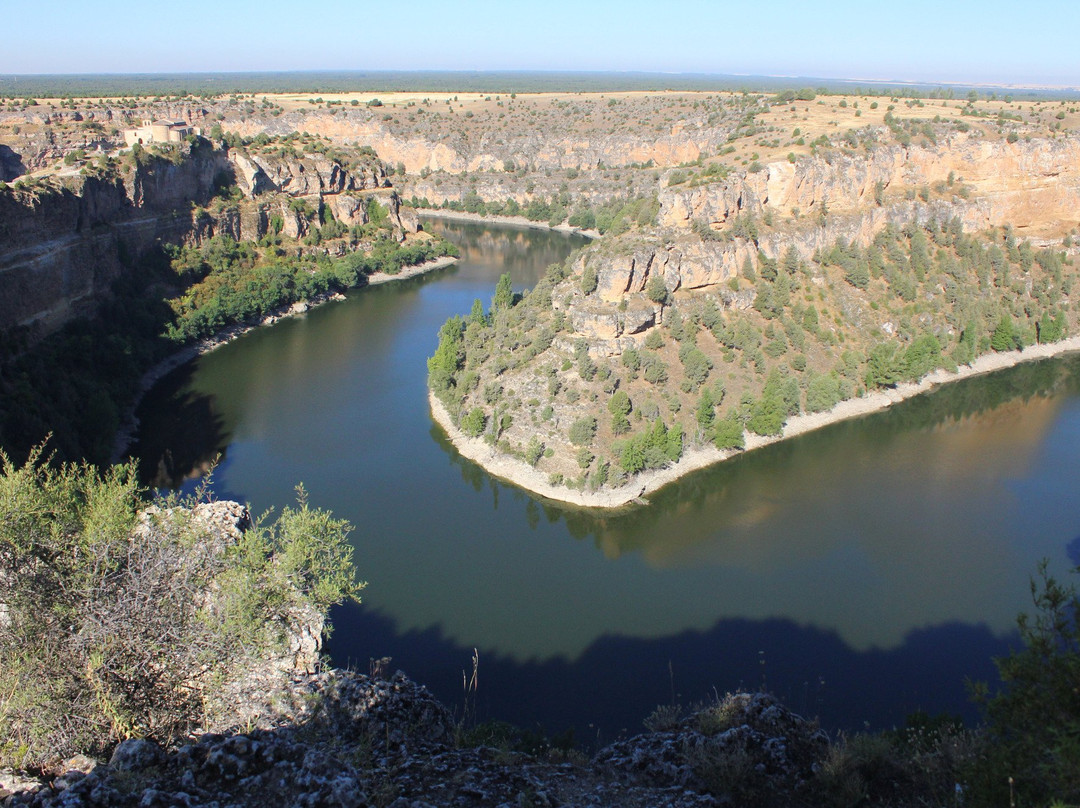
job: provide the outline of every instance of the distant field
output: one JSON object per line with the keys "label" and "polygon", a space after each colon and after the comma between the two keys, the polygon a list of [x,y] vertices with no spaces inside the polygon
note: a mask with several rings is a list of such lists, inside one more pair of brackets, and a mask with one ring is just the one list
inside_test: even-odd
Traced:
{"label": "distant field", "polygon": [[400,71],[316,71],[308,72],[275,72],[150,74],[0,75],[0,97],[97,97],[174,95],[178,94],[215,95],[237,93],[472,92],[488,93],[672,91],[772,91],[810,87],[835,93],[922,96],[936,95],[962,97],[972,88],[984,93],[1010,94],[1017,99],[1047,99],[1080,98],[1079,88],[1036,88],[951,84],[918,84],[838,80],[807,77],[780,77],[620,72],[523,72],[501,71],[484,72]]}

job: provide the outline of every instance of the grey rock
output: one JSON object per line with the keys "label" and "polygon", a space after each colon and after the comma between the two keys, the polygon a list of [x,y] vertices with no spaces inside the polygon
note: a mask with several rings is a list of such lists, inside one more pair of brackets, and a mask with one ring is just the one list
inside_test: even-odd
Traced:
{"label": "grey rock", "polygon": [[109,765],[117,771],[135,771],[155,765],[163,759],[163,750],[157,743],[144,739],[130,739],[122,742],[116,747],[110,759]]}

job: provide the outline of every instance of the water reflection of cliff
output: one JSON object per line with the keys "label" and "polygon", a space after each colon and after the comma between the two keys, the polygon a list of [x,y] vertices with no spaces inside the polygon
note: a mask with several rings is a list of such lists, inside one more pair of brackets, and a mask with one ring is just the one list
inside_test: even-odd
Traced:
{"label": "water reflection of cliff", "polygon": [[[843,541],[843,532],[811,530],[824,512],[871,518],[874,524],[893,525],[890,531],[918,535],[918,523],[940,501],[965,496],[980,499],[993,490],[1000,495],[990,500],[998,512],[1010,504],[1002,489],[1009,480],[1028,474],[1060,412],[1066,393],[1077,390],[1080,361],[1067,359],[1032,364],[948,386],[875,415],[843,423],[751,453],[687,477],[655,494],[649,507],[598,519],[576,512],[563,512],[572,532],[579,537],[590,535],[608,559],[629,552],[639,552],[652,565],[660,567],[710,562],[762,568],[821,555]],[[910,489],[905,499],[913,505],[897,520],[881,513],[880,485],[896,486],[899,480]],[[790,526],[801,541],[792,542],[792,533],[775,531],[777,523]],[[754,541],[724,539],[754,534]],[[768,532],[754,533],[762,525],[772,526]],[[678,523],[678,532],[664,529]]]}
{"label": "water reflection of cliff", "polygon": [[[1076,479],[1076,469],[1045,458],[1064,407],[1077,389],[1077,360],[1063,360],[962,383],[872,417],[845,423],[760,450],[683,479],[657,494],[650,506],[607,515],[546,505],[532,510],[529,526],[563,519],[573,536],[592,540],[604,556],[625,568],[635,557],[657,572],[649,615],[635,619],[635,636],[659,636],[662,631],[717,616],[757,619],[784,617],[808,626],[831,627],[854,649],[894,648],[916,627],[958,621],[1002,633],[1012,629],[1030,575],[1038,558],[1064,559],[1065,545],[1076,534],[1074,514],[1068,513],[1069,496],[1059,496],[1051,478]],[[592,617],[584,614],[570,634],[587,637]],[[473,481],[481,487],[490,482],[482,474]]]}
{"label": "water reflection of cliff", "polygon": [[481,224],[425,217],[422,222],[425,230],[446,237],[459,247],[461,263],[489,264],[501,262],[506,272],[512,272],[517,288],[532,288],[543,275],[549,265],[565,261],[567,245],[578,248],[589,242],[585,237],[566,234],[551,233],[551,238],[538,239],[533,237],[534,231],[523,228],[501,227],[494,230]]}

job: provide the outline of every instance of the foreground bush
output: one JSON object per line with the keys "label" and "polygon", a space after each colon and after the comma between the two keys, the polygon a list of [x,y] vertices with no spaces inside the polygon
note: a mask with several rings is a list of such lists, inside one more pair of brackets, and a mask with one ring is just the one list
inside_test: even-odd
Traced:
{"label": "foreground bush", "polygon": [[1075,587],[1050,575],[1043,561],[1030,585],[1035,614],[1019,616],[1018,625],[1024,647],[996,660],[1003,687],[991,696],[986,685],[977,686],[976,693],[985,703],[988,736],[972,775],[972,789],[977,803],[989,805],[1002,804],[1043,805],[1056,801],[1070,805],[1080,804],[1080,596]]}
{"label": "foreground bush", "polygon": [[148,736],[165,742],[212,718],[216,693],[242,677],[252,664],[282,655],[298,624],[359,593],[347,541],[348,523],[307,505],[301,488],[298,508],[285,508],[273,524],[248,524],[246,511],[233,503],[166,502],[145,510],[132,465],[115,467],[101,476],[88,465],[46,466],[38,449],[22,468],[0,455],[0,765],[41,766],[78,752],[99,752],[125,737]]}

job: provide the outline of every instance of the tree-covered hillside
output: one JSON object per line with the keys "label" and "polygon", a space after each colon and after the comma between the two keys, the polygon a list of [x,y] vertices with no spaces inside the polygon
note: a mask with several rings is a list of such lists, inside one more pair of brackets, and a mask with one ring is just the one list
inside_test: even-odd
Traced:
{"label": "tree-covered hillside", "polygon": [[590,490],[623,483],[636,473],[677,461],[685,447],[713,444],[722,449],[742,447],[746,433],[777,436],[790,416],[828,410],[842,400],[919,379],[935,369],[967,364],[981,354],[1059,340],[1075,329],[1076,314],[1070,298],[1077,268],[1061,251],[1035,248],[1006,229],[979,235],[964,234],[957,219],[884,226],[866,247],[840,240],[804,259],[793,245],[774,258],[761,251],[745,260],[739,274],[718,287],[669,293],[661,274],[652,274],[639,292],[629,291],[612,307],[625,324],[633,320],[645,323],[637,333],[615,339],[598,337],[588,317],[600,318],[591,307],[607,255],[633,254],[645,236],[633,235],[586,249],[584,256],[553,267],[535,289],[512,302],[502,284],[488,310],[477,300],[469,317],[451,319],[441,330],[438,350],[429,364],[431,386],[466,434],[482,436],[569,487]]}

